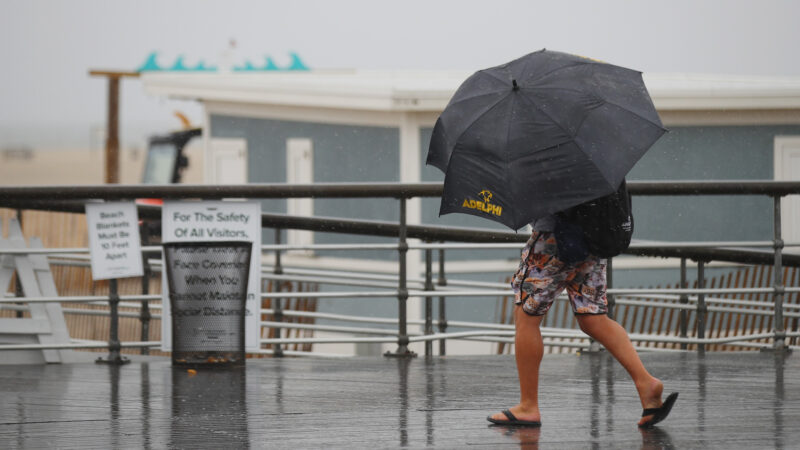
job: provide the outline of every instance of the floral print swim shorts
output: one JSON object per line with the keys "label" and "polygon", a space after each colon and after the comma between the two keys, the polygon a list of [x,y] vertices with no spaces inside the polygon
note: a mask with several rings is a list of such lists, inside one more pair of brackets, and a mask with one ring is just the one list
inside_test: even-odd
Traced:
{"label": "floral print swim shorts", "polygon": [[568,265],[557,258],[557,244],[554,233],[543,231],[534,231],[522,251],[520,264],[512,280],[512,285],[515,295],[515,303],[522,306],[524,312],[531,315],[542,316],[546,314],[556,297],[566,288],[574,314],[606,314],[608,310],[606,295],[606,259],[590,255],[585,260]]}

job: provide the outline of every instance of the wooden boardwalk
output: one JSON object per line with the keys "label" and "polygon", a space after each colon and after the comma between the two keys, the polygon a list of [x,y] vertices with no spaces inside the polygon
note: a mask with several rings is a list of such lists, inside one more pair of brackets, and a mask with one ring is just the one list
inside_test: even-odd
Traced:
{"label": "wooden boardwalk", "polygon": [[55,365],[0,366],[0,449],[50,448],[310,448],[498,448],[617,449],[708,448],[729,449],[798,448],[800,440],[800,355],[777,357],[770,353],[722,353],[701,355],[693,353],[646,353],[642,357],[651,372],[665,381],[667,391],[679,390],[680,397],[670,418],[654,431],[642,432],[635,425],[641,410],[632,384],[619,365],[607,355],[546,355],[542,367],[541,403],[544,426],[540,429],[513,429],[489,426],[485,416],[515,403],[517,396],[515,365],[512,356],[447,357],[398,359],[380,357],[345,359],[250,359],[245,369],[189,371],[171,367],[169,360],[149,357],[118,368],[90,363]]}

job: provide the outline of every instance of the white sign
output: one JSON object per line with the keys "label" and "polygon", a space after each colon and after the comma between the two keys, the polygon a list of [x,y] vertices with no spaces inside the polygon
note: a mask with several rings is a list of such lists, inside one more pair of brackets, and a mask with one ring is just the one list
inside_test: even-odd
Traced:
{"label": "white sign", "polygon": [[[252,251],[248,281],[245,323],[245,346],[247,351],[259,350],[260,329],[261,261],[261,206],[259,202],[223,201],[189,202],[166,201],[162,209],[162,242],[235,241],[245,241],[252,242]],[[168,285],[165,269],[162,273],[162,350],[171,351],[171,320],[169,302]]]}
{"label": "white sign", "polygon": [[117,202],[107,203],[87,203],[85,207],[91,256],[91,267],[93,280],[143,276],[143,269],[137,210],[134,203]]}

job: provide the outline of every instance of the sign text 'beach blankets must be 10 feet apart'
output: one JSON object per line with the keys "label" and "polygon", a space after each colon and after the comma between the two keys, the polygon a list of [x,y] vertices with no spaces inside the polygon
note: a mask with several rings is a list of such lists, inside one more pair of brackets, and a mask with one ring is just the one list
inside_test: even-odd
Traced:
{"label": "sign text 'beach blankets must be 10 feet apart'", "polygon": [[[261,206],[259,202],[225,201],[166,201],[162,209],[162,241],[166,243],[224,241],[244,241],[252,243],[252,249],[248,281],[245,317],[245,346],[248,351],[257,350],[259,346],[260,333],[259,314],[260,307],[261,227]],[[162,271],[162,294],[163,300],[162,319],[162,350],[171,351],[171,323],[168,285],[165,271]]]}
{"label": "sign text 'beach blankets must be 10 feet apart'", "polygon": [[91,256],[92,279],[97,280],[143,276],[143,269],[137,210],[134,203],[122,202],[114,202],[102,203],[98,202],[85,205]]}

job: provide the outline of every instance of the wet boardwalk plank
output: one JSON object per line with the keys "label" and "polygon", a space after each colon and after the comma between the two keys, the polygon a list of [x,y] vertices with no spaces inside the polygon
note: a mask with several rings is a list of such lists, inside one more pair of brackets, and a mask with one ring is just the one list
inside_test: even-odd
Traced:
{"label": "wet boardwalk plank", "polygon": [[650,354],[642,355],[650,371],[665,381],[667,391],[680,390],[680,397],[670,418],[654,431],[641,433],[635,425],[641,410],[632,384],[620,366],[606,355],[546,355],[542,367],[541,405],[544,425],[540,430],[490,427],[485,416],[517,402],[515,363],[510,356],[457,357],[401,360],[380,357],[349,359],[279,359],[251,360],[243,370],[200,370],[194,375],[158,359],[116,367],[87,364],[24,366],[0,366],[0,448],[403,448],[533,448],[538,443],[543,448],[720,448],[796,448],[800,438],[800,357],[756,353],[696,354]]}

